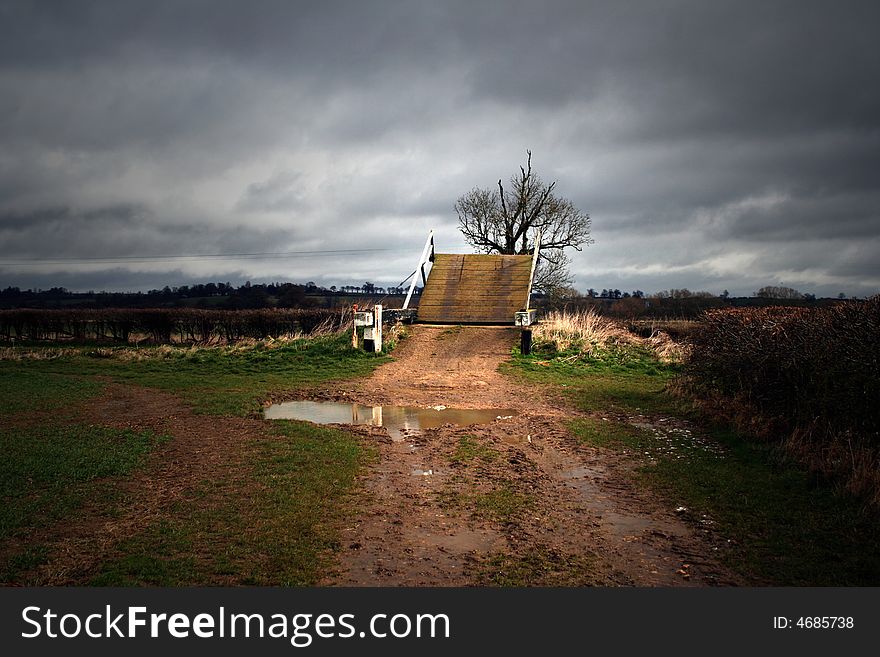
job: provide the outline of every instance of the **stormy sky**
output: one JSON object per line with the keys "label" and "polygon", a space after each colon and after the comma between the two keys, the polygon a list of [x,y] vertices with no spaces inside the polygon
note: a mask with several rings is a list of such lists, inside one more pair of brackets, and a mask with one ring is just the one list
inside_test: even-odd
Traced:
{"label": "stormy sky", "polygon": [[572,255],[576,287],[658,290],[676,287],[749,295],[763,285],[785,285],[821,295],[866,295],[880,292],[880,52],[876,44],[880,7],[876,2],[750,2],[660,1],[628,2],[260,1],[28,2],[0,0],[0,286],[133,290],[210,281],[271,281],[395,285],[413,269],[429,227],[441,252],[469,252],[457,229],[454,200],[475,186],[490,187],[514,174],[531,149],[535,171],[591,216],[595,243]]}

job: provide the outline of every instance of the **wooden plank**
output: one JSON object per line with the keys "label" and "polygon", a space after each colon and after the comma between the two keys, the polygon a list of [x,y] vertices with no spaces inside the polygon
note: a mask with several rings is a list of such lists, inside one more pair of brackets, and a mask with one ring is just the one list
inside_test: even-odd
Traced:
{"label": "wooden plank", "polygon": [[502,305],[505,307],[511,307],[516,306],[516,310],[522,309],[522,300],[518,299],[511,299],[508,297],[488,297],[465,296],[458,298],[455,302],[439,299],[433,299],[425,300],[419,303],[419,308],[424,309],[430,307],[443,307],[466,306],[472,305],[476,303],[482,303],[496,305]]}
{"label": "wooden plank", "polygon": [[[441,293],[439,293],[435,289],[422,296],[422,301],[429,299],[435,299],[441,302],[446,303],[455,298],[471,297],[500,298],[511,298],[511,294],[500,294],[491,290],[482,289],[464,288],[458,285],[452,284],[448,285],[445,284],[437,286]],[[453,295],[445,294],[441,292],[447,291],[456,293]]]}
{"label": "wooden plank", "polygon": [[466,284],[483,285],[496,281],[499,276],[503,276],[506,281],[516,282],[519,284],[526,284],[530,278],[528,272],[523,274],[518,272],[512,272],[508,273],[503,270],[497,270],[493,272],[478,273],[468,272],[439,272],[435,275],[432,273],[428,278],[433,278],[435,282],[448,281],[453,281]]}

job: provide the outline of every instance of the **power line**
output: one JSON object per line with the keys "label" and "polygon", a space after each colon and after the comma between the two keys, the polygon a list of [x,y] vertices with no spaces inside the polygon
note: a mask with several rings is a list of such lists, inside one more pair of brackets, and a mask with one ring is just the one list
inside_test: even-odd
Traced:
{"label": "power line", "polygon": [[326,255],[352,255],[393,251],[390,249],[333,249],[325,250],[249,253],[152,255],[144,256],[82,257],[56,258],[8,258],[0,259],[0,265],[35,266],[54,264],[138,264],[167,261],[176,262],[215,260],[282,259],[298,257],[312,257]]}

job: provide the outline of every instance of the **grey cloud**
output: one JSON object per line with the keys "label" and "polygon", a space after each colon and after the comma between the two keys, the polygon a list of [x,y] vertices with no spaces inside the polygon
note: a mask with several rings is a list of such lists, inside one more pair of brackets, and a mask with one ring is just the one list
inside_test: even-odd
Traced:
{"label": "grey cloud", "polygon": [[142,221],[149,213],[145,207],[132,204],[122,204],[114,206],[95,208],[82,211],[75,211],[68,207],[50,207],[23,213],[8,212],[0,214],[0,231],[12,231],[51,230],[53,226],[68,223],[86,224],[93,223],[101,224],[108,222],[118,225],[130,225],[138,221]]}
{"label": "grey cloud", "polygon": [[[786,272],[803,272],[805,283],[864,291],[877,283],[876,269],[862,248],[880,234],[880,137],[880,52],[874,44],[880,8],[872,2],[465,2],[400,1],[387,2],[106,2],[6,2],[0,10],[0,255],[85,256],[148,253],[385,247],[418,252],[426,228],[435,227],[450,249],[464,247],[455,234],[454,200],[472,186],[489,186],[513,173],[531,147],[540,174],[592,215],[598,244],[573,257],[579,287],[607,287],[614,279],[642,289],[723,287],[745,293]],[[314,281],[350,276],[390,281],[411,267],[402,259],[365,258],[347,269],[334,262],[310,263]],[[834,241],[836,260],[812,248],[815,240]],[[243,265],[244,276],[270,275],[266,263]],[[208,275],[204,268],[185,267],[167,276]],[[734,264],[756,262],[736,280]],[[775,264],[764,249],[781,254]]]}
{"label": "grey cloud", "polygon": [[69,208],[50,207],[24,214],[0,213],[0,257],[14,258],[29,257],[44,259],[61,258],[111,258],[115,256],[167,256],[224,253],[274,252],[291,238],[284,229],[251,226],[244,236],[240,230],[218,227],[205,218],[173,222],[167,218],[157,219],[149,209],[134,204],[77,210]]}
{"label": "grey cloud", "polygon": [[828,271],[832,275],[847,279],[868,277],[875,282],[880,281],[880,260],[877,256],[880,251],[880,240],[876,236],[871,239],[851,246],[847,249],[834,249],[838,256],[833,265],[829,266]]}
{"label": "grey cloud", "polygon": [[[0,268],[0,280],[3,280],[3,287],[10,286],[26,289],[48,289],[59,285],[59,279],[64,281],[63,287],[76,291],[96,291],[105,290],[143,292],[152,289],[161,289],[167,285],[171,286],[190,285],[209,281],[224,282],[240,285],[251,278],[248,273],[240,270],[220,270],[210,277],[193,277],[191,273],[181,269],[164,269],[160,271],[141,270],[118,267],[88,271],[64,270],[48,273],[26,274]],[[268,282],[276,280],[285,280],[283,276],[259,281],[253,278],[252,282]]]}
{"label": "grey cloud", "polygon": [[289,212],[302,209],[306,206],[305,191],[300,188],[299,183],[302,176],[296,172],[282,172],[274,175],[265,181],[252,183],[247,188],[241,198],[236,205],[236,210],[254,212]]}

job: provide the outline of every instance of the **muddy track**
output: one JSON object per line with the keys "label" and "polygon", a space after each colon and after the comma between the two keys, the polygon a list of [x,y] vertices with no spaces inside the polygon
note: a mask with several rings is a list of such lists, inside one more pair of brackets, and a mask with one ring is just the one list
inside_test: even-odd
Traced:
{"label": "muddy track", "polygon": [[[513,329],[418,326],[394,353],[394,361],[378,368],[370,379],[326,386],[309,392],[310,396],[378,404],[516,409],[517,415],[470,427],[446,426],[407,434],[405,441],[393,442],[382,427],[346,427],[376,449],[378,456],[361,474],[360,514],[342,530],[338,568],[322,581],[328,585],[614,585],[691,586],[740,583],[716,561],[712,534],[683,521],[669,505],[630,484],[629,465],[612,452],[582,446],[567,432],[567,421],[579,414],[564,401],[536,386],[519,385],[498,371],[519,335]],[[155,432],[173,437],[154,452],[144,466],[119,485],[120,503],[114,511],[97,499],[71,517],[11,540],[3,549],[11,555],[35,543],[50,546],[50,561],[26,574],[22,581],[37,585],[87,584],[107,560],[120,557],[119,544],[168,514],[177,502],[187,502],[204,481],[228,481],[232,491],[254,483],[240,480],[247,447],[266,437],[269,423],[257,418],[219,418],[196,414],[173,395],[155,390],[108,382],[101,398],[71,413],[70,421]],[[212,584],[237,584],[219,575]]]}
{"label": "muddy track", "polygon": [[516,330],[480,327],[454,328],[418,326],[394,353],[394,361],[379,368],[370,379],[348,386],[325,389],[320,396],[376,404],[516,409],[517,415],[470,427],[447,426],[411,433],[403,443],[382,438],[382,429],[361,430],[375,439],[380,458],[362,476],[364,513],[343,532],[340,568],[324,583],[338,585],[466,585],[497,584],[683,586],[737,584],[737,578],[718,563],[711,533],[683,521],[668,504],[633,486],[627,464],[611,452],[580,445],[567,431],[566,422],[578,413],[538,387],[518,385],[497,370],[518,338]]}

